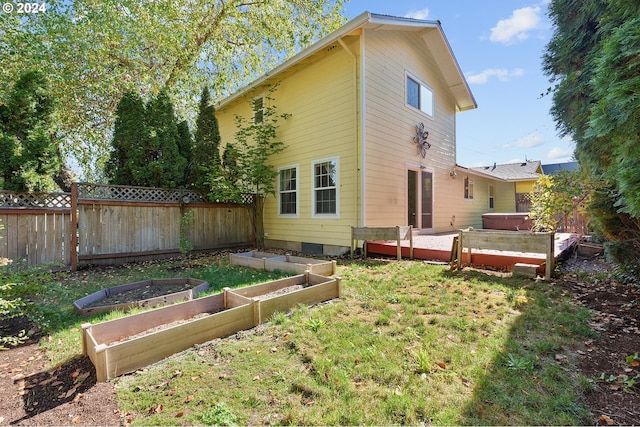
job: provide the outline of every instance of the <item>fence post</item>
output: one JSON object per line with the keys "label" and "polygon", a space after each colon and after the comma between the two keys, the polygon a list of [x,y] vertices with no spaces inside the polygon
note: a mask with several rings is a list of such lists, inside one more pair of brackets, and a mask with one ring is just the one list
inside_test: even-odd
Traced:
{"label": "fence post", "polygon": [[77,218],[78,192],[77,183],[73,182],[71,188],[71,209],[70,214],[71,222],[70,226],[71,238],[70,259],[71,263],[71,270],[76,272],[77,268],[78,257],[77,250],[78,239],[77,236],[77,231],[78,223]]}

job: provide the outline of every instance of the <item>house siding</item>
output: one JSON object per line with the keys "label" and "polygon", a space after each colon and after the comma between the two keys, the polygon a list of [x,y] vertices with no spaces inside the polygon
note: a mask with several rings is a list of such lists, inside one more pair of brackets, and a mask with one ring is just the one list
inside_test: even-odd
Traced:
{"label": "house siding", "polygon": [[[365,221],[367,226],[408,225],[407,190],[407,168],[422,166],[433,173],[434,190],[433,197],[434,214],[433,221],[433,232],[450,230],[450,211],[460,206],[460,198],[455,196],[457,183],[448,175],[455,165],[455,101],[438,70],[437,65],[422,40],[416,34],[397,31],[366,31],[364,42],[366,57],[365,91],[367,95],[365,123],[366,128],[365,197]],[[407,73],[420,80],[431,88],[434,94],[434,114],[432,118],[406,105],[405,85]],[[413,138],[416,133],[415,126],[423,122],[431,145],[424,160],[419,156]]]}
{"label": "house siding", "polygon": [[[278,217],[278,197],[269,196],[266,200],[264,214],[265,246],[292,247],[282,242],[305,242],[327,245],[350,246],[350,226],[357,223],[357,187],[359,180],[357,164],[357,82],[355,60],[344,48],[337,44],[324,52],[296,65],[294,69],[280,77],[278,88],[271,96],[279,114],[292,114],[287,120],[280,120],[277,131],[279,140],[283,141],[287,147],[283,152],[273,157],[272,164],[277,168],[295,164],[299,166],[298,186],[299,191],[298,218]],[[312,162],[328,158],[339,158],[339,212],[336,218],[313,217],[312,194]],[[239,113],[248,118],[251,113],[248,100],[264,92],[263,88],[258,88],[243,99],[237,100],[222,111],[218,111],[222,141],[234,141],[234,114]],[[358,51],[350,41],[352,51]]]}

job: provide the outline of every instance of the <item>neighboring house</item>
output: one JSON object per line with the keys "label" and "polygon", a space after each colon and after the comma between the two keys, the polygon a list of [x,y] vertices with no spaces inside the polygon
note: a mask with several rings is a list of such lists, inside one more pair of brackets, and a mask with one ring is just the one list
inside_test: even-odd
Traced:
{"label": "neighboring house", "polygon": [[571,161],[573,162],[568,162],[552,164],[548,164],[542,165],[542,170],[545,175],[557,175],[560,171],[565,170],[572,172],[578,170],[579,166],[577,161]]}
{"label": "neighboring house", "polygon": [[529,212],[531,205],[530,194],[539,175],[543,174],[543,168],[540,161],[526,161],[517,163],[505,164],[493,164],[492,166],[476,167],[470,169],[497,180],[506,185],[501,188],[499,192],[499,198],[502,202],[502,206],[495,212],[513,212],[522,213]]}
{"label": "neighboring house", "polygon": [[481,227],[481,214],[492,209],[505,209],[513,199],[503,202],[499,197],[511,183],[493,179],[490,174],[456,166],[456,113],[478,107],[439,22],[393,17],[365,12],[341,28],[298,54],[218,104],[217,115],[223,144],[234,140],[236,114],[260,120],[261,114],[253,115],[252,108],[270,102],[265,95],[272,85],[279,84],[270,96],[279,113],[291,114],[290,119],[279,122],[278,137],[288,148],[271,160],[280,173],[277,196],[266,198],[264,216],[265,246],[315,253],[338,254],[350,246],[350,227],[411,225],[422,233],[439,233],[468,226]]}

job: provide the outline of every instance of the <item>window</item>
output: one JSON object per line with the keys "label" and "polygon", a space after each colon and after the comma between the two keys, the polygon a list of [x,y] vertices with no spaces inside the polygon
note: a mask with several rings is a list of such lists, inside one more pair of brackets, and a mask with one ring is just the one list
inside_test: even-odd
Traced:
{"label": "window", "polygon": [[473,180],[468,177],[467,176],[464,180],[464,198],[467,199],[471,200],[473,199],[473,195],[474,185]]}
{"label": "window", "polygon": [[495,189],[494,185],[489,184],[489,209],[492,210],[494,209],[495,205]]}
{"label": "window", "polygon": [[338,158],[329,159],[316,161],[312,163],[313,177],[313,211],[314,215],[337,215],[339,211],[338,184]]}
{"label": "window", "polygon": [[278,191],[279,195],[279,215],[298,216],[298,182],[297,178],[298,174],[298,166],[280,168],[279,173]]}
{"label": "window", "polygon": [[260,97],[255,98],[254,97],[253,102],[254,124],[258,124],[263,123],[264,119],[264,96],[260,96]]}
{"label": "window", "polygon": [[407,98],[406,103],[411,106],[421,111],[431,117],[433,117],[433,91],[429,87],[418,80],[410,76],[407,76],[406,88]]}

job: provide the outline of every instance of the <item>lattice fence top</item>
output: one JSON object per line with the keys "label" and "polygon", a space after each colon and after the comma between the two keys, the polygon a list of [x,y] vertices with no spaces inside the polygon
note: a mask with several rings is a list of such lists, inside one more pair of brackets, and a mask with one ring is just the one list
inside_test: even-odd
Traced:
{"label": "lattice fence top", "polygon": [[71,204],[71,197],[70,193],[16,193],[5,191],[0,191],[0,207],[7,208],[17,207],[36,208],[70,208]]}
{"label": "lattice fence top", "polygon": [[202,203],[207,201],[200,192],[191,190],[177,189],[166,189],[145,187],[122,186],[82,183],[78,185],[78,197],[81,199],[100,199],[128,201],[153,202],[175,202]]}

